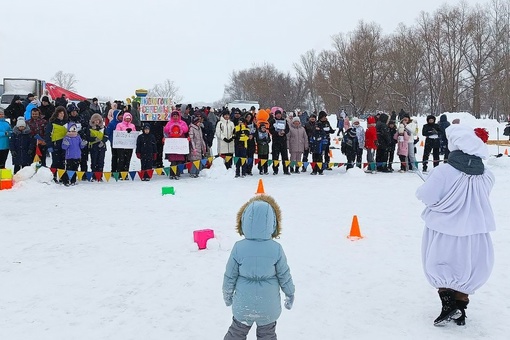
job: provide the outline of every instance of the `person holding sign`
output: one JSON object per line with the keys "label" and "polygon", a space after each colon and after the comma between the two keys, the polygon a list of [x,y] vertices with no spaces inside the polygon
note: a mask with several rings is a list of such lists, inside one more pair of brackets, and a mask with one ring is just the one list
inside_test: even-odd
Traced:
{"label": "person holding sign", "polygon": [[[168,122],[164,128],[164,134],[166,138],[177,138],[184,139],[188,130],[188,126],[185,121],[181,120],[181,115],[179,111],[172,111],[171,118]],[[186,158],[186,154],[170,153],[166,155],[166,156],[171,165],[170,172],[170,179],[178,180],[180,177],[180,170],[178,166],[185,163]]]}
{"label": "person holding sign", "polygon": [[284,163],[288,161],[287,142],[287,135],[290,131],[290,128],[286,120],[282,117],[282,113],[280,110],[276,110],[274,116],[274,121],[270,127],[270,132],[273,138],[272,150],[273,168],[273,175],[277,175],[279,170],[278,162],[275,165],[275,161],[278,161],[280,153],[282,159],[284,174],[286,175],[290,175],[289,166]]}
{"label": "person holding sign", "polygon": [[[124,172],[129,171],[130,161],[133,153],[133,149],[118,149],[117,153],[118,159],[117,164],[119,172]],[[131,134],[132,131],[136,131],[136,127],[132,122],[132,117],[129,112],[125,112],[123,116],[122,122],[118,123],[115,129],[117,131],[124,131]]]}
{"label": "person holding sign", "polygon": [[[45,130],[45,141],[48,148],[47,150],[52,154],[52,161],[51,168],[58,169],[65,169],[65,155],[62,149],[62,142],[67,133],[67,127],[68,117],[66,108],[62,106],[58,106],[53,114],[50,118]],[[54,181],[58,183],[57,176],[57,171],[54,174]]]}

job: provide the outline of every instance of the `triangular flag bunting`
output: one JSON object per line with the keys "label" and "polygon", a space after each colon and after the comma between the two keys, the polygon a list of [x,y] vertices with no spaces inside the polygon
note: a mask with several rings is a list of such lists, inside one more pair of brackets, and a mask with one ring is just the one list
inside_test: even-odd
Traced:
{"label": "triangular flag bunting", "polygon": [[146,170],[142,170],[138,171],[139,178],[142,180],[144,177]]}
{"label": "triangular flag bunting", "polygon": [[260,161],[261,160],[257,158],[256,160],[255,158],[255,165],[257,165]]}
{"label": "triangular flag bunting", "polygon": [[177,166],[171,166],[170,169],[171,169],[170,174],[173,175],[177,175]]}
{"label": "triangular flag bunting", "polygon": [[177,167],[179,169],[179,173],[183,173],[183,172],[185,165],[183,164],[178,164]]}
{"label": "triangular flag bunting", "polygon": [[71,178],[75,175],[76,171],[72,170],[68,170],[66,171],[68,176],[69,180],[71,180]]}
{"label": "triangular flag bunting", "polygon": [[308,163],[311,165],[313,171],[314,169],[315,171],[316,164],[318,163],[314,162],[310,162],[312,163]]}
{"label": "triangular flag bunting", "polygon": [[152,178],[154,170],[153,169],[150,169],[146,170],[146,172],[150,179],[151,178]]}
{"label": "triangular flag bunting", "polygon": [[225,156],[225,161],[228,162],[232,159],[232,156]]}
{"label": "triangular flag bunting", "polygon": [[133,179],[133,182],[136,175],[136,171],[131,171],[130,170],[129,175],[131,178],[132,181]]}
{"label": "triangular flag bunting", "polygon": [[162,175],[163,171],[163,168],[157,168],[153,171],[155,171],[157,175]]}
{"label": "triangular flag bunting", "polygon": [[62,178],[63,174],[64,176],[65,170],[61,169],[60,169],[57,170],[58,176],[60,178]]}
{"label": "triangular flag bunting", "polygon": [[41,157],[43,156],[41,151],[40,150],[38,143],[36,146],[36,154],[37,156]]}
{"label": "triangular flag bunting", "polygon": [[330,163],[329,162],[328,167],[330,167],[330,168],[335,166],[334,163]]}
{"label": "triangular flag bunting", "polygon": [[118,181],[120,176],[118,175],[121,175],[117,172],[113,172],[112,174],[116,182],[117,181]]}
{"label": "triangular flag bunting", "polygon": [[37,155],[34,156],[33,163],[38,163],[40,162],[40,158],[39,155],[35,154]]}
{"label": "triangular flag bunting", "polygon": [[197,170],[200,170],[200,162],[201,164],[200,160],[196,160],[198,161],[194,161],[193,164]]}
{"label": "triangular flag bunting", "polygon": [[233,160],[233,164],[236,165],[237,165],[237,163],[239,159],[239,157],[234,157]]}
{"label": "triangular flag bunting", "polygon": [[244,165],[246,163],[247,159],[248,158],[241,158],[241,165]]}
{"label": "triangular flag bunting", "polygon": [[273,165],[276,167],[278,167],[280,162],[279,160],[273,160]]}
{"label": "triangular flag bunting", "polygon": [[207,159],[204,159],[200,160],[200,163],[203,164],[201,165],[205,167],[208,161]]}
{"label": "triangular flag bunting", "polygon": [[273,162],[273,160],[267,160],[268,167],[269,166],[271,166]]}
{"label": "triangular flag bunting", "polygon": [[86,172],[85,174],[88,181],[91,181],[93,173],[91,172]]}
{"label": "triangular flag bunting", "polygon": [[78,171],[76,172],[78,180],[81,181],[85,172],[81,171]]}
{"label": "triangular flag bunting", "polygon": [[303,165],[305,168],[306,169],[310,163],[308,162],[303,162]]}
{"label": "triangular flag bunting", "polygon": [[268,160],[264,159],[260,160],[261,165],[264,166],[265,162],[266,164]]}
{"label": "triangular flag bunting", "polygon": [[100,181],[102,178],[102,172],[94,172],[94,176],[97,181]]}
{"label": "triangular flag bunting", "polygon": [[297,162],[297,166],[300,167],[304,166],[303,165],[303,162]]}
{"label": "triangular flag bunting", "polygon": [[368,163],[363,163],[363,168],[366,168],[368,165]]}
{"label": "triangular flag bunting", "polygon": [[54,175],[57,171],[57,169],[55,168],[50,168],[50,170]]}
{"label": "triangular flag bunting", "polygon": [[121,178],[122,180],[126,180],[128,175],[128,172],[126,171],[122,171],[121,173],[120,171]]}
{"label": "triangular flag bunting", "polygon": [[287,167],[292,163],[288,160],[286,161],[284,161],[284,165]]}
{"label": "triangular flag bunting", "polygon": [[322,169],[323,165],[323,163],[321,162],[317,162],[316,164],[319,169]]}
{"label": "triangular flag bunting", "polygon": [[111,177],[111,172],[104,172],[104,176],[107,182],[109,182],[109,181]]}
{"label": "triangular flag bunting", "polygon": [[[170,175],[170,171],[171,171],[170,167],[164,167],[163,169],[166,176],[169,176]],[[174,166],[175,168],[174,173],[176,173],[176,167]]]}

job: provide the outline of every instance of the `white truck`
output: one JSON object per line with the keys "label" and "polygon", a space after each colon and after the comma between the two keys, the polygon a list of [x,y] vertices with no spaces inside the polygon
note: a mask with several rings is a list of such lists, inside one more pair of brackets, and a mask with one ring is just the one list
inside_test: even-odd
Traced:
{"label": "white truck", "polygon": [[246,111],[250,111],[251,107],[254,106],[255,108],[255,112],[258,112],[260,106],[258,102],[256,101],[236,100],[233,101],[227,104],[227,108],[232,111],[232,108],[238,108],[241,110],[245,109]]}
{"label": "white truck", "polygon": [[20,96],[22,100],[26,98],[29,93],[32,93],[40,99],[43,94],[46,85],[44,80],[24,78],[3,78],[4,91],[1,97],[0,103],[0,107],[4,109],[8,107],[11,103],[15,95]]}

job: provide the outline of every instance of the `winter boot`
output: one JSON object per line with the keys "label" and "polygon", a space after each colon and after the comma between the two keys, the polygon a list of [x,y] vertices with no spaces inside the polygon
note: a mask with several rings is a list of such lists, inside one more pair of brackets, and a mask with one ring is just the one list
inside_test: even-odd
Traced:
{"label": "winter boot", "polygon": [[448,289],[445,290],[439,291],[439,295],[441,300],[442,305],[442,309],[440,314],[434,321],[434,326],[442,326],[452,319],[460,318],[461,314],[458,308],[456,303],[455,296],[455,291]]}
{"label": "winter boot", "polygon": [[301,172],[306,172],[307,171],[305,166],[303,166]]}
{"label": "winter boot", "polygon": [[461,313],[461,316],[453,320],[457,323],[456,324],[460,326],[465,325],[466,314],[465,313],[465,309],[467,309],[467,305],[469,304],[469,299],[468,301],[462,300],[456,300],[456,302],[457,306]]}

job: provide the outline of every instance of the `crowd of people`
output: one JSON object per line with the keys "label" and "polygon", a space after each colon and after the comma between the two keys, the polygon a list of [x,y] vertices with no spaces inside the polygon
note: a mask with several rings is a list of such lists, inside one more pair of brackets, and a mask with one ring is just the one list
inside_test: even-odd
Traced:
{"label": "crowd of people", "polygon": [[[42,166],[47,166],[46,155],[51,156],[50,168],[87,172],[103,172],[105,165],[105,153],[110,143],[112,173],[128,171],[133,153],[140,159],[142,171],[162,167],[165,158],[171,164],[169,178],[179,180],[183,170],[183,164],[216,156],[224,157],[227,170],[235,166],[235,177],[252,176],[255,167],[260,175],[267,175],[271,165],[273,175],[278,175],[281,168],[284,175],[298,174],[307,171],[307,165],[311,164],[310,175],[323,175],[325,170],[331,170],[330,153],[332,139],[341,140],[341,152],[346,156],[348,169],[368,163],[366,173],[393,172],[393,163],[400,163],[400,172],[418,170],[418,164],[422,163],[422,170],[427,172],[429,158],[432,153],[434,167],[440,163],[440,154],[444,154],[443,161],[448,159],[448,151],[445,129],[450,125],[445,114],[436,124],[436,116],[429,115],[421,134],[426,137],[422,162],[416,161],[416,144],[419,140],[419,127],[416,120],[402,110],[398,115],[394,111],[390,115],[383,113],[367,117],[367,129],[362,127],[358,117],[349,118],[343,110],[336,114],[337,121],[336,128],[330,124],[329,116],[325,111],[309,114],[300,110],[286,112],[282,109],[270,110],[256,110],[254,106],[250,110],[198,108],[188,104],[183,110],[180,104],[173,106],[169,121],[140,121],[139,103],[135,101],[127,105],[120,101],[109,103],[103,108],[95,98],[77,103],[71,102],[63,95],[53,102],[46,95],[39,100],[31,94],[25,98],[15,97],[5,111],[0,113],[0,168],[4,168],[10,151],[15,172],[31,164],[37,154]],[[136,149],[113,148],[114,130],[127,132],[142,131],[137,141]],[[169,154],[163,152],[165,138],[187,138],[189,142],[189,154]],[[70,184],[76,183],[76,178],[58,178],[55,174],[55,181]],[[199,177],[200,167],[190,167],[190,178]],[[212,150],[214,138],[217,138],[217,150]],[[150,175],[144,174],[142,180],[150,180]],[[210,167],[210,160],[204,165]],[[395,162],[395,152],[399,159]],[[366,163],[362,162],[365,153]]]}

